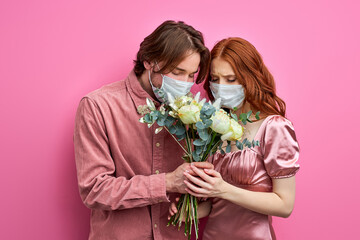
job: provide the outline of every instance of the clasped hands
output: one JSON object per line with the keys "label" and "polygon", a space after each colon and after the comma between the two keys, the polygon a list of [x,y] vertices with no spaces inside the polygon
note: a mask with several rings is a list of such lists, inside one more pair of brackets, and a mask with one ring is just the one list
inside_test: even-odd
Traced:
{"label": "clasped hands", "polygon": [[[188,193],[192,195],[200,198],[205,199],[212,197],[221,197],[225,192],[226,187],[225,187],[227,183],[223,180],[221,174],[215,170],[213,164],[206,162],[194,162],[185,166],[183,173],[183,182],[185,186],[183,193]],[[176,207],[176,203],[172,202],[169,210],[170,216],[174,215],[177,211]],[[176,201],[180,200],[177,197]]]}
{"label": "clasped hands", "polygon": [[222,194],[223,190],[223,185],[227,183],[222,179],[222,178],[220,173],[215,170],[213,164],[206,162],[195,162],[191,163],[185,163],[181,165],[174,171],[170,173],[166,174],[166,187],[168,192],[188,193],[194,196],[199,197],[205,198],[212,197],[218,197]]}
{"label": "clasped hands", "polygon": [[202,168],[201,162],[195,162],[190,165],[190,170],[184,171],[185,178],[184,182],[186,186],[185,191],[190,194],[197,197],[201,198],[220,197],[223,192],[224,188],[223,187],[226,182],[222,178],[221,174],[214,169],[212,163],[210,168]]}

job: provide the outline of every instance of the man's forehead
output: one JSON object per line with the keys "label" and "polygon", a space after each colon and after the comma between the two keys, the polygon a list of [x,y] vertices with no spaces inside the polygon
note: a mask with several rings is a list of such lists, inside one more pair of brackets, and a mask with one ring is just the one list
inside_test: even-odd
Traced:
{"label": "man's forehead", "polygon": [[188,67],[188,69],[180,67],[179,68],[179,64],[178,66],[174,68],[177,70],[183,72],[187,72],[194,73],[198,71],[198,65],[196,68],[192,67]]}
{"label": "man's forehead", "polygon": [[176,66],[176,70],[177,69],[181,71],[184,71],[188,73],[193,73],[197,71],[198,70],[201,59],[200,54],[196,52],[188,52],[187,56]]}

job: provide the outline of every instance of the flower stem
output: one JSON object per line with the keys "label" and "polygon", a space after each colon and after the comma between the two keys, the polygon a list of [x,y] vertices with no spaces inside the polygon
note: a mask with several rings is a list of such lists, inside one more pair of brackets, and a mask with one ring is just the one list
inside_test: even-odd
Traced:
{"label": "flower stem", "polygon": [[189,155],[190,163],[193,162],[192,149],[191,145],[191,141],[188,134],[188,129],[185,128],[186,132],[186,137],[185,137],[187,145],[188,150],[190,153]]}
{"label": "flower stem", "polygon": [[[212,137],[209,145],[208,145],[209,147],[206,151],[204,155],[203,156],[202,161],[205,161],[206,160],[208,156],[210,151],[213,149],[212,144],[214,141],[216,137],[217,133],[216,133],[212,131]],[[215,146],[217,145],[216,143]]]}
{"label": "flower stem", "polygon": [[183,150],[185,153],[189,155],[188,151],[181,145],[179,141],[175,138],[173,134],[172,135],[166,126],[164,126],[164,128],[172,137],[178,144]]}

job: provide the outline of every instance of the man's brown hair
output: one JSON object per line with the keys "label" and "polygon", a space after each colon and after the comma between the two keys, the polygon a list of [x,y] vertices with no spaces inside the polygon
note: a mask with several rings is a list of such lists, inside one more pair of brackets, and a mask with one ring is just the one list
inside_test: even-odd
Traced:
{"label": "man's brown hair", "polygon": [[204,44],[203,34],[181,21],[177,22],[168,20],[163,23],[148,36],[144,40],[140,45],[140,48],[137,54],[137,59],[133,61],[135,65],[134,70],[137,77],[141,76],[145,70],[143,63],[144,61],[151,62],[162,62],[163,66],[158,72],[163,73],[167,73],[171,71],[191,52],[195,52],[199,53],[201,58],[199,67],[199,71],[196,79],[196,83],[201,83],[206,77],[208,72],[210,61],[210,53],[208,49]]}

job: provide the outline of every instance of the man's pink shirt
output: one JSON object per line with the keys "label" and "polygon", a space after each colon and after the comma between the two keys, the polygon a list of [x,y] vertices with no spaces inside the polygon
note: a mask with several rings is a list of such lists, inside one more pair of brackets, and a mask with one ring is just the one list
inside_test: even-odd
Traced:
{"label": "man's pink shirt", "polygon": [[76,116],[74,136],[75,155],[80,195],[85,205],[91,209],[90,230],[89,239],[185,239],[183,228],[179,231],[173,226],[167,227],[167,221],[169,201],[174,199],[176,194],[166,194],[165,173],[175,170],[183,161],[181,157],[183,152],[169,133],[165,131],[155,134],[156,123],[149,129],[147,125],[139,122],[140,115],[137,111],[138,106],[146,104],[146,98],[151,98],[149,94],[143,89],[133,71],[124,81],[119,81],[105,86],[85,96],[80,102]]}

